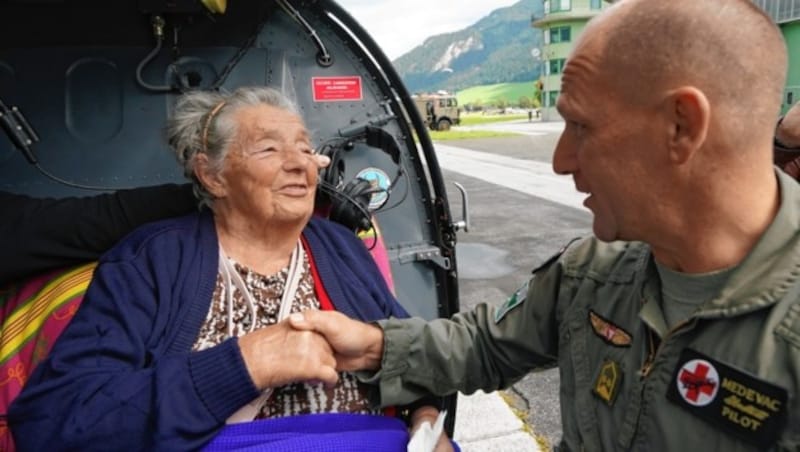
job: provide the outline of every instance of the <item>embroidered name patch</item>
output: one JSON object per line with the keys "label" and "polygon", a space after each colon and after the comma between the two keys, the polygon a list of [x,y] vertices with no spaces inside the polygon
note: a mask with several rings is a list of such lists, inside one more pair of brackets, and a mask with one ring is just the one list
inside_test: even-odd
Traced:
{"label": "embroidered name patch", "polygon": [[529,283],[527,282],[522,286],[501,306],[495,309],[494,320],[496,324],[500,322],[505,315],[514,308],[522,304],[525,300],[527,295]]}
{"label": "embroidered name patch", "polygon": [[766,450],[773,445],[783,428],[786,421],[786,411],[787,391],[783,388],[690,349],[684,349],[673,374],[673,379],[667,390],[667,398],[697,416],[743,440]]}
{"label": "embroidered name patch", "polygon": [[622,347],[629,347],[631,343],[631,335],[623,329],[591,310],[589,312],[589,320],[592,326],[594,333],[608,343],[615,346]]}

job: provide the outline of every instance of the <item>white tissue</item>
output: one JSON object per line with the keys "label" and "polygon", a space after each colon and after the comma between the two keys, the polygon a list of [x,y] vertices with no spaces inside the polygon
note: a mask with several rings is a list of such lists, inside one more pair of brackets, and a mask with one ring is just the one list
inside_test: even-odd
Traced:
{"label": "white tissue", "polygon": [[434,449],[443,431],[444,421],[446,417],[446,411],[440,412],[434,425],[432,427],[428,421],[423,422],[419,428],[415,432],[408,443],[407,448],[407,452],[432,452]]}

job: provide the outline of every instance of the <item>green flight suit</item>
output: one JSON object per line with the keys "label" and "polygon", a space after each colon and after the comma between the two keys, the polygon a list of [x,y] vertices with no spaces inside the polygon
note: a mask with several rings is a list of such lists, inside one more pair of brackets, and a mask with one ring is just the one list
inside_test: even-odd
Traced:
{"label": "green flight suit", "polygon": [[[444,395],[459,391],[469,394],[479,389],[487,391],[509,387],[528,372],[557,365],[560,370],[560,397],[564,450],[721,451],[760,450],[759,443],[746,441],[768,422],[774,427],[784,415],[783,427],[770,434],[773,450],[800,450],[800,225],[800,185],[780,172],[781,205],[775,220],[744,261],[734,270],[720,293],[671,331],[666,330],[660,306],[660,282],[648,245],[636,242],[604,243],[592,238],[571,245],[562,255],[535,271],[528,286],[500,307],[484,304],[446,320],[426,322],[421,319],[379,321],[386,334],[382,369],[375,375],[364,374],[365,380],[378,383],[381,405],[405,404],[427,393]],[[710,415],[691,405],[682,406],[666,397],[669,389],[687,401],[709,403]],[[764,381],[789,393],[783,403],[755,385]],[[680,356],[685,348],[696,351],[712,360],[692,361]],[[749,373],[750,377],[733,376],[729,368]],[[731,429],[747,436],[734,436]]]}

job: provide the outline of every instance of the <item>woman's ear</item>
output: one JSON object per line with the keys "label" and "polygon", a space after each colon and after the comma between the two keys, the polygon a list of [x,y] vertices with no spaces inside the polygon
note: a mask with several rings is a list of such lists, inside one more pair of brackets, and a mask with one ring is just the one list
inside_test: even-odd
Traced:
{"label": "woman's ear", "polygon": [[213,170],[207,155],[203,153],[197,153],[195,157],[194,172],[195,176],[203,187],[216,198],[224,197],[226,193],[226,184],[221,172],[217,172]]}
{"label": "woman's ear", "polygon": [[681,87],[668,94],[666,106],[666,113],[671,125],[671,131],[669,139],[669,157],[674,163],[681,164],[687,162],[704,143],[708,132],[710,121],[710,108],[708,100],[704,93],[695,87]]}

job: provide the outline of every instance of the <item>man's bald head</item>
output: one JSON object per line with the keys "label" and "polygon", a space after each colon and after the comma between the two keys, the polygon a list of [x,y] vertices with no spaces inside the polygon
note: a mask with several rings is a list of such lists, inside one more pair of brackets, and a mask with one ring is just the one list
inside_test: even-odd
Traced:
{"label": "man's bald head", "polygon": [[717,120],[728,122],[726,130],[764,130],[768,124],[770,131],[779,113],[787,66],[786,47],[779,30],[768,17],[749,0],[622,0],[590,24],[582,38],[589,40],[599,39],[604,42],[601,59],[611,79],[610,83],[625,102],[635,103],[644,102],[661,92],[683,86],[692,86],[702,91],[707,97]]}

